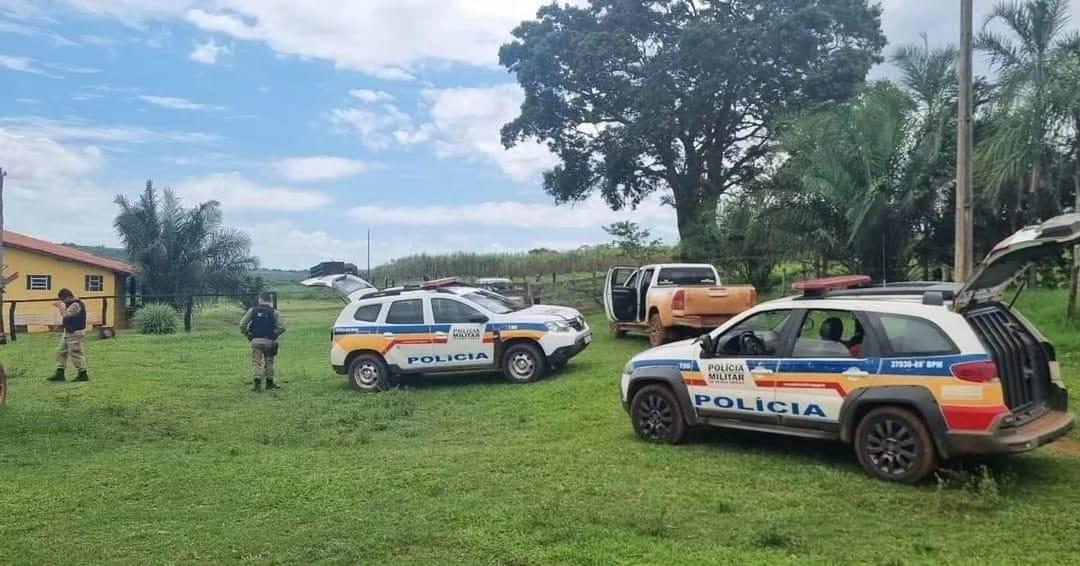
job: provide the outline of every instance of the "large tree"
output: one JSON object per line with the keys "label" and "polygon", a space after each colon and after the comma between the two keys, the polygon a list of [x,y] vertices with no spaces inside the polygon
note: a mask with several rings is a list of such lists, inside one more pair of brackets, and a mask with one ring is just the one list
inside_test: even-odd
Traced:
{"label": "large tree", "polygon": [[1052,162],[1072,118],[1070,109],[1075,106],[1076,92],[1070,88],[1062,88],[1062,82],[1068,82],[1068,70],[1076,55],[1073,49],[1076,34],[1067,31],[1069,21],[1068,0],[1011,0],[997,3],[986,20],[986,26],[977,39],[977,47],[989,56],[998,76],[992,132],[978,147],[977,166],[981,179],[993,198],[999,202],[1010,196],[1015,200],[1012,214],[1015,228],[1044,216],[1060,212],[1063,203]]}
{"label": "large tree", "polygon": [[122,195],[115,199],[121,211],[113,222],[132,262],[138,266],[144,293],[148,295],[168,295],[207,292],[232,292],[243,286],[250,271],[257,266],[257,261],[250,253],[251,241],[245,233],[223,226],[219,202],[208,201],[189,209],[184,207],[170,189],[159,193],[148,180],[144,191],[134,203]]}
{"label": "large tree", "polygon": [[581,200],[597,189],[613,209],[635,206],[649,194],[660,189],[675,208],[683,244],[699,235],[704,209],[714,218],[719,197],[756,177],[769,152],[774,120],[779,116],[823,102],[846,99],[857,92],[871,66],[878,62],[885,40],[880,28],[881,7],[866,0],[591,0],[585,8],[551,5],[540,9],[536,20],[524,22],[514,30],[515,40],[500,49],[500,62],[514,73],[526,93],[520,116],[503,128],[503,143],[509,147],[529,138],[545,142],[562,162],[544,175],[544,188],[559,202]]}

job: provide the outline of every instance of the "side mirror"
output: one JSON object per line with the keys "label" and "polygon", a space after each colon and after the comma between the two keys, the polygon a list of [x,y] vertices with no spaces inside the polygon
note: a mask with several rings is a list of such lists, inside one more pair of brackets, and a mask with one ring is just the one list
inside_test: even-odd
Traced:
{"label": "side mirror", "polygon": [[470,317],[469,320],[470,323],[481,324],[488,322],[488,318],[483,315],[478,314]]}
{"label": "side mirror", "polygon": [[705,334],[699,340],[699,346],[701,350],[701,358],[709,358],[713,356],[715,352],[715,341],[711,335]]}

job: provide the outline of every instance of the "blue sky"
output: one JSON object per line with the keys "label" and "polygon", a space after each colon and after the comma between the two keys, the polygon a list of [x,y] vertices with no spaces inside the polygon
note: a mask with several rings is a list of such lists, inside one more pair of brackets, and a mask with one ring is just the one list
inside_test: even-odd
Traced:
{"label": "blue sky", "polygon": [[[546,149],[531,143],[506,152],[499,143],[499,126],[515,116],[521,95],[511,76],[497,65],[496,52],[516,23],[534,14],[540,0],[0,0],[0,166],[8,170],[6,212],[8,228],[56,241],[116,244],[111,225],[116,194],[136,195],[147,178],[176,191],[189,205],[208,198],[222,201],[227,223],[251,233],[256,253],[268,267],[304,268],[329,258],[366,262],[364,233],[371,229],[373,263],[417,252],[526,250],[534,247],[571,248],[608,239],[599,226],[621,219],[636,220],[670,241],[675,237],[674,213],[654,198],[635,211],[615,213],[594,199],[573,207],[556,207],[540,187],[540,174],[555,162]],[[928,32],[933,43],[953,41],[959,30],[952,0],[885,0],[884,28],[893,44],[917,41],[919,32]],[[990,2],[975,0],[983,13]]]}

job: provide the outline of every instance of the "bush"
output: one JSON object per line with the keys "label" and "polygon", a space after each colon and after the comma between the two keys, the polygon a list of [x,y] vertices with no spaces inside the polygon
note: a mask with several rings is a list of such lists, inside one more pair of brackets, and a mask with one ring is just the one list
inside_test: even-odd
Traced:
{"label": "bush", "polygon": [[166,304],[150,304],[139,309],[134,319],[136,329],[142,334],[161,335],[175,334],[178,330],[180,325],[179,313],[172,307]]}

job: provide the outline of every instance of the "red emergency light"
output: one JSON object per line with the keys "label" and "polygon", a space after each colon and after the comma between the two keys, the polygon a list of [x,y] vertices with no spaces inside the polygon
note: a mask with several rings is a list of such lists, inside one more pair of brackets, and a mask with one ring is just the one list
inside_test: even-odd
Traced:
{"label": "red emergency light", "polygon": [[430,280],[422,283],[421,288],[426,289],[433,289],[459,283],[460,279],[459,277],[447,277],[445,278]]}
{"label": "red emergency light", "polygon": [[872,280],[870,276],[864,275],[849,275],[843,276],[796,282],[791,287],[796,291],[802,292],[804,296],[813,296],[822,294],[831,291],[863,287],[869,284]]}

